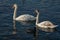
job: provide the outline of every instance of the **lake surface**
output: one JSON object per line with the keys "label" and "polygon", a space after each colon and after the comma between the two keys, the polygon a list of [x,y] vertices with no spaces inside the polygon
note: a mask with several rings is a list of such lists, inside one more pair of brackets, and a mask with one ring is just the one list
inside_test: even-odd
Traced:
{"label": "lake surface", "polygon": [[[60,4],[60,0],[0,0],[0,40],[60,40]],[[33,33],[28,33],[27,31],[28,29],[35,30],[37,29],[35,29],[34,28],[36,27],[35,22],[30,22],[32,23],[27,22],[29,23],[22,22],[18,22],[16,21],[15,25],[16,23],[16,31],[17,29],[16,33],[17,31],[16,35],[13,35],[12,32],[14,31],[13,28],[13,13],[14,9],[12,7],[14,3],[15,5],[15,2],[18,6],[17,14],[16,15],[18,16],[24,14],[30,14],[34,16],[36,16],[36,15],[34,11],[36,9],[38,9],[40,13],[39,20],[41,22],[47,20],[48,20],[55,24],[59,25],[56,29],[43,29],[41,28],[36,30],[38,31],[36,31],[37,35],[34,34],[36,33],[31,32]]]}

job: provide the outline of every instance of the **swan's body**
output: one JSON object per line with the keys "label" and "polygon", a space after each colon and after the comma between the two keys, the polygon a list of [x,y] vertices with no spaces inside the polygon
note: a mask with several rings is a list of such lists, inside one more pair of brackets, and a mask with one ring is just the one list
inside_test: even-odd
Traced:
{"label": "swan's body", "polygon": [[16,9],[14,9],[14,13],[13,20],[20,21],[34,21],[35,19],[35,17],[31,15],[27,14],[21,15],[17,17],[16,17],[17,5],[15,3],[13,7]]}
{"label": "swan's body", "polygon": [[36,20],[36,24],[38,27],[45,28],[54,28],[58,26],[59,25],[55,25],[49,21],[44,21],[40,23],[38,23],[39,12],[36,10],[37,15]]}
{"label": "swan's body", "polygon": [[35,17],[31,15],[27,14],[23,14],[25,15],[22,15],[16,18],[15,20],[20,21],[34,21],[35,19]]}
{"label": "swan's body", "polygon": [[42,28],[54,28],[58,25],[54,25],[49,21],[44,21],[42,22],[37,24],[37,26],[38,26]]}

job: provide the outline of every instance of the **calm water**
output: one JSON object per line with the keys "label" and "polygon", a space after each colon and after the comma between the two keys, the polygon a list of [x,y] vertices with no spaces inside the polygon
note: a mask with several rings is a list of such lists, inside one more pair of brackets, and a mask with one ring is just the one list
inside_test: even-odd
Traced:
{"label": "calm water", "polygon": [[[0,39],[2,40],[60,40],[60,0],[0,0]],[[59,26],[55,29],[44,29],[40,28],[40,30],[36,30],[39,32],[35,32],[37,33],[37,37],[35,34],[35,33],[27,33],[27,30],[30,29],[34,30],[34,27],[36,27],[35,24],[35,22],[31,23],[20,22],[16,22],[16,26],[17,34],[15,35],[12,34],[13,30],[13,10],[12,6],[15,2],[18,6],[17,16],[24,14],[30,14],[35,16],[37,15],[33,13],[35,13],[34,10],[37,9],[38,9],[40,13],[40,18],[39,16],[40,20],[39,18],[40,22],[46,20],[48,20],[54,23],[54,24],[58,24]],[[37,39],[35,39],[35,38],[36,38]]]}

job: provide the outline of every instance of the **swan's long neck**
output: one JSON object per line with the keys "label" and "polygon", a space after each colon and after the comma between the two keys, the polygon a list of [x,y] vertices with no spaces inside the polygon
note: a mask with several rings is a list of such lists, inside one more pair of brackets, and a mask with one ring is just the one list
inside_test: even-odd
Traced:
{"label": "swan's long neck", "polygon": [[13,20],[17,19],[16,18],[16,15],[17,7],[17,5],[14,10]]}
{"label": "swan's long neck", "polygon": [[39,21],[38,17],[39,19],[39,13],[40,12],[36,11],[37,14],[36,19],[36,25],[37,25]]}

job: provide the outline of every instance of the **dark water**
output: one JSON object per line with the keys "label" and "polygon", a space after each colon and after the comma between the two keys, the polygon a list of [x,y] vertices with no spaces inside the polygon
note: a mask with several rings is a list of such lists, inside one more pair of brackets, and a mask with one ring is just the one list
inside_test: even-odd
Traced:
{"label": "dark water", "polygon": [[[0,0],[0,40],[60,40],[60,0]],[[21,23],[21,22],[16,22],[16,30],[17,30],[17,34],[15,35],[12,34],[13,31],[13,8],[12,8],[12,5],[15,3],[18,5],[18,11],[17,11],[17,16],[22,15],[22,14],[30,14],[35,16],[37,16],[34,14],[35,12],[34,12],[35,9],[38,9],[40,13],[40,23],[41,21],[49,20],[49,21],[53,22],[54,24],[58,24],[59,26],[56,28],[56,31],[54,31],[55,29],[41,29],[41,30],[38,30],[38,34],[37,34],[37,37],[36,37],[35,33],[27,33],[27,29],[32,29],[33,31],[34,27],[36,27],[34,22],[29,24],[29,23]],[[46,31],[48,31],[47,33]],[[52,31],[50,32],[50,31]],[[52,32],[53,31],[53,32]],[[37,33],[37,32],[36,32]]]}

